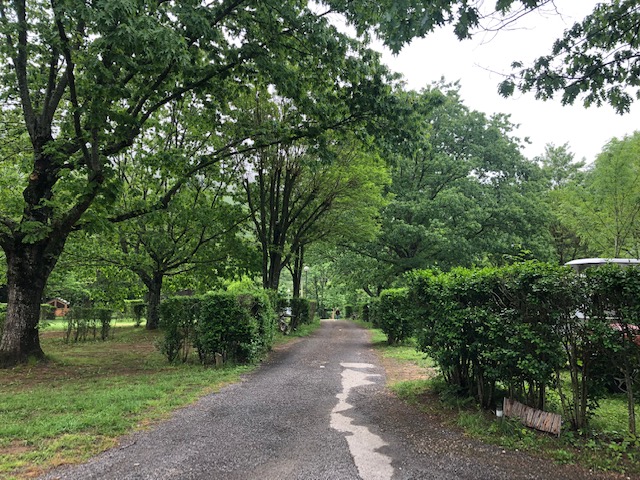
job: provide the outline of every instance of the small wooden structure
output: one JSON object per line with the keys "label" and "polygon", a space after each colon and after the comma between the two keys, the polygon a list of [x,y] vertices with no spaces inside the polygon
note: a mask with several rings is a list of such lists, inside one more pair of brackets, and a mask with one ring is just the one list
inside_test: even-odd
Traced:
{"label": "small wooden structure", "polygon": [[52,306],[55,308],[54,315],[57,317],[63,317],[68,313],[70,303],[60,298],[55,298],[47,302],[47,304]]}
{"label": "small wooden structure", "polygon": [[521,420],[525,425],[541,431],[547,432],[560,436],[562,421],[560,414],[546,412],[533,408],[511,399],[504,398],[503,405],[504,416],[516,417]]}

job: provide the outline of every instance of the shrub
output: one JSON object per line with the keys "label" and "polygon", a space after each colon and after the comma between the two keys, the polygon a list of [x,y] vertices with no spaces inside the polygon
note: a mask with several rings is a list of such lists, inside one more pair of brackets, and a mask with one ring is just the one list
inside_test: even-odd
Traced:
{"label": "shrub", "polygon": [[371,321],[370,316],[370,309],[369,304],[362,304],[360,307],[360,318],[361,318],[363,322],[369,322]]}
{"label": "shrub", "polygon": [[146,314],[147,310],[147,305],[144,300],[140,299],[133,300],[125,300],[125,312],[128,317],[133,318],[135,327],[139,327],[142,323],[142,321]]}
{"label": "shrub", "polygon": [[173,297],[165,300],[160,304],[161,327],[164,331],[164,338],[156,345],[169,361],[179,360],[183,362],[188,361],[191,346],[195,347],[201,364],[217,364],[226,362],[241,363],[253,362],[271,349],[277,327],[277,319],[270,294],[262,290],[253,289],[245,293],[216,292],[197,297]]}
{"label": "shrub", "polygon": [[378,323],[383,332],[387,335],[388,342],[390,345],[405,341],[413,335],[415,327],[413,309],[409,304],[408,289],[404,288],[400,289],[391,289],[385,290],[381,293],[377,310]]}
{"label": "shrub", "polygon": [[354,313],[354,307],[351,305],[346,305],[345,308],[345,318],[352,318]]}
{"label": "shrub", "polygon": [[81,307],[72,307],[65,317],[67,321],[67,326],[65,338],[65,342],[69,343],[72,338],[74,342],[85,341],[91,338],[96,341],[99,329],[101,340],[106,340],[110,335],[112,311],[105,308]]}
{"label": "shrub", "polygon": [[309,303],[309,314],[308,316],[310,324],[315,318],[317,311],[317,302],[314,300],[310,300]]}
{"label": "shrub", "polygon": [[380,301],[379,297],[372,297],[369,303],[369,317],[373,327],[378,328],[380,327]]}
{"label": "shrub", "polygon": [[160,326],[163,330],[164,336],[156,345],[162,354],[166,356],[169,362],[174,362],[179,356],[182,363],[187,361],[190,353],[190,349],[195,339],[195,330],[196,320],[199,316],[200,304],[200,297],[186,297],[182,296],[168,298],[161,302],[159,310],[160,316]]}
{"label": "shrub", "polygon": [[295,331],[299,325],[304,324],[310,323],[309,312],[309,303],[308,299],[296,297],[291,299],[291,312],[292,314],[290,328]]}
{"label": "shrub", "polygon": [[195,346],[202,364],[215,363],[217,354],[221,356],[223,362],[231,361],[242,363],[246,363],[257,359],[261,350],[260,331],[257,319],[251,315],[251,311],[242,303],[235,294],[226,293],[212,293],[202,297],[198,319],[196,326]]}
{"label": "shrub", "polygon": [[252,289],[252,291],[238,296],[240,303],[249,311],[251,315],[258,323],[258,330],[259,354],[265,353],[271,349],[278,329],[277,315],[273,307],[273,301],[271,296],[266,291],[262,290]]}
{"label": "shrub", "polygon": [[[546,387],[553,381],[555,372],[565,363],[559,335],[560,300],[573,298],[565,289],[565,277],[569,269],[531,262],[503,268],[467,269],[455,269],[448,273],[418,272],[412,279],[412,298],[416,300],[420,310],[417,314],[421,317],[418,339],[420,349],[429,354],[439,365],[446,381],[458,388],[461,393],[473,395],[485,407],[492,407],[497,383],[505,386],[511,396],[538,408],[543,406]],[[563,306],[565,313],[573,312],[570,307]]]}
{"label": "shrub", "polygon": [[93,314],[95,319],[100,326],[100,332],[101,340],[106,340],[109,336],[111,329],[112,311],[108,309],[104,308],[93,308]]}

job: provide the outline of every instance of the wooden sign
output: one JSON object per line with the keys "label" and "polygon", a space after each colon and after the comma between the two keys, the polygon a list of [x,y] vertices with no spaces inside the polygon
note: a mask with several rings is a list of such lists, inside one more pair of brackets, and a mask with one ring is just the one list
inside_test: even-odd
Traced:
{"label": "wooden sign", "polygon": [[504,416],[516,417],[521,420],[526,426],[534,428],[538,430],[551,433],[560,436],[562,420],[560,414],[545,412],[528,406],[514,400],[504,398],[503,405]]}

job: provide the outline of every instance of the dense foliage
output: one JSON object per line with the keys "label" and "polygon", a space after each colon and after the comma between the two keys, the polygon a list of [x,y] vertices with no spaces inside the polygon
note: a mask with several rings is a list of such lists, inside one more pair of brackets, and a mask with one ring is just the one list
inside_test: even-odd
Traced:
{"label": "dense foliage", "polygon": [[291,318],[290,329],[295,330],[299,325],[311,323],[312,320],[310,304],[309,300],[305,298],[293,297],[290,302],[291,308]]}
{"label": "dense foliage", "polygon": [[416,322],[414,316],[414,311],[409,303],[408,289],[389,289],[382,292],[376,306],[376,323],[387,336],[389,344],[394,344],[405,341],[413,335]]}
{"label": "dense foliage", "polygon": [[529,67],[518,61],[512,64],[517,73],[501,84],[500,89],[503,94],[508,95],[513,93],[516,87],[522,91],[533,91],[537,98],[548,99],[559,93],[563,104],[572,104],[580,98],[585,106],[609,104],[619,113],[628,113],[631,104],[638,96],[638,79],[640,72],[640,65],[637,60],[640,47],[640,38],[637,33],[640,16],[637,0],[618,0],[598,3],[592,13],[566,30],[560,39],[555,41],[549,54],[535,59]]}

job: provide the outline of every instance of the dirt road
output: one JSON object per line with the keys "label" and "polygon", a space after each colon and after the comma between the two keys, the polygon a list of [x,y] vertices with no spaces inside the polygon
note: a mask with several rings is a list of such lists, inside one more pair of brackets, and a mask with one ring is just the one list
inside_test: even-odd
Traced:
{"label": "dirt road", "polygon": [[45,479],[244,479],[329,479],[333,480],[448,479],[541,479],[614,478],[569,467],[560,467],[520,453],[504,453],[500,448],[477,443],[446,429],[398,399],[385,388],[385,373],[369,342],[368,332],[351,323],[340,321],[326,321],[315,334],[273,354],[257,371],[245,377],[243,381],[204,398],[191,407],[180,410],[169,420],[148,431],[124,438],[119,448],[108,451],[86,464],[52,472]]}

